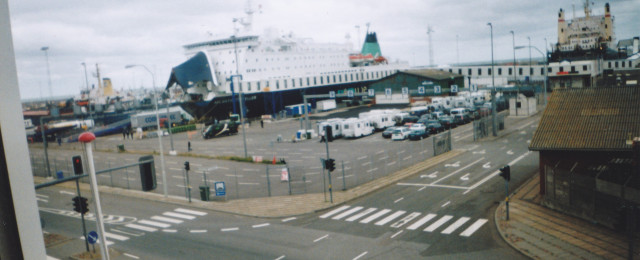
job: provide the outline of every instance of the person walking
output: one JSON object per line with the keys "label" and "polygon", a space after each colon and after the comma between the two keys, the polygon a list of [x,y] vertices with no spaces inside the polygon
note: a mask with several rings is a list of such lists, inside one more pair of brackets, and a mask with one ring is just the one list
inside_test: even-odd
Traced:
{"label": "person walking", "polygon": [[261,128],[264,128],[264,123],[262,119],[260,121]]}
{"label": "person walking", "polygon": [[123,140],[127,138],[127,132],[126,128],[123,128],[122,132],[123,138]]}

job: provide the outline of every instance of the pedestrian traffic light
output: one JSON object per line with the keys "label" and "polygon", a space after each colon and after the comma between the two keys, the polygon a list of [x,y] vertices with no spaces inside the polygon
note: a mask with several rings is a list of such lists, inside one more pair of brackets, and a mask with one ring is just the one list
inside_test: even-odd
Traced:
{"label": "pedestrian traffic light", "polygon": [[330,172],[335,170],[335,160],[330,158],[330,159],[325,160],[325,168]]}
{"label": "pedestrian traffic light", "polygon": [[77,175],[82,175],[84,170],[83,169],[82,163],[81,156],[74,156],[73,155],[72,160],[74,171],[74,173]]}
{"label": "pedestrian traffic light", "polygon": [[87,198],[79,196],[77,196],[72,199],[74,208],[74,211],[83,214],[87,213],[89,211],[88,207],[88,203]]}
{"label": "pedestrian traffic light", "polygon": [[508,165],[505,166],[499,169],[501,173],[499,175],[505,179],[506,181],[510,181],[510,166]]}
{"label": "pedestrian traffic light", "polygon": [[190,170],[190,166],[189,161],[185,161],[184,163],[184,167],[186,171],[189,171]]}

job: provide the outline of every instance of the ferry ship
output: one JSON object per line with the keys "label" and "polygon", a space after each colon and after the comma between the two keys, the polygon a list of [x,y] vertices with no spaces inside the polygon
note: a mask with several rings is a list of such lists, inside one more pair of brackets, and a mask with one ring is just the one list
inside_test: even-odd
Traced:
{"label": "ferry ship", "polygon": [[332,91],[339,93],[351,88],[356,92],[365,92],[369,83],[390,75],[400,70],[408,69],[409,65],[405,62],[390,62],[381,53],[376,33],[367,31],[366,38],[361,51],[353,52],[351,43],[318,43],[308,38],[299,38],[292,34],[282,35],[275,29],[268,29],[260,35],[251,32],[253,10],[249,7],[245,9],[246,16],[241,19],[234,19],[234,24],[241,24],[243,32],[234,31],[234,35],[230,37],[185,45],[184,50],[188,60],[173,68],[166,88],[172,95],[180,100],[182,108],[197,119],[211,118],[220,119],[228,118],[230,113],[239,113],[238,93],[242,92],[245,102],[245,116],[250,117],[265,115],[274,116],[286,106],[302,103],[304,94],[326,94]]}

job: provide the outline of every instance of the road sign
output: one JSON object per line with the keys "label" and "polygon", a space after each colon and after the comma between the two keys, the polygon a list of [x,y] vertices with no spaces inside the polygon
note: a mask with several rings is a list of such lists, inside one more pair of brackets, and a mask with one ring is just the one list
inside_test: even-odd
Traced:
{"label": "road sign", "polygon": [[95,244],[97,241],[99,237],[96,231],[90,231],[87,235],[87,239],[90,244]]}
{"label": "road sign", "polygon": [[418,93],[422,95],[425,94],[425,90],[424,86],[419,86],[418,89]]}
{"label": "road sign", "polygon": [[375,96],[375,90],[373,89],[368,89],[368,96],[372,97]]}
{"label": "road sign", "polygon": [[335,91],[330,91],[329,93],[329,97],[333,99],[334,99],[336,94],[335,95]]}
{"label": "road sign", "polygon": [[224,182],[216,182],[214,183],[215,195],[218,196],[224,196],[226,195],[226,191],[225,184]]}
{"label": "road sign", "polygon": [[389,97],[392,95],[392,91],[391,88],[386,88],[385,90],[385,94],[388,98]]}
{"label": "road sign", "polygon": [[354,91],[350,89],[351,90],[347,90],[347,95],[349,98],[353,98],[354,96]]}
{"label": "road sign", "polygon": [[403,87],[402,90],[402,94],[403,96],[407,96],[409,92],[408,87]]}
{"label": "road sign", "polygon": [[441,92],[441,86],[439,85],[435,85],[434,88],[434,93],[436,94],[440,94]]}
{"label": "road sign", "polygon": [[456,85],[451,85],[451,93],[457,93],[458,91],[458,86]]}

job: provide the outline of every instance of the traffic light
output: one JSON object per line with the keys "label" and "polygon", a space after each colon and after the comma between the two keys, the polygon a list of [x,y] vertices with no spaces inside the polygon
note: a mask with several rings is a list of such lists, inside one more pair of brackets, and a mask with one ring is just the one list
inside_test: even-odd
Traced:
{"label": "traffic light", "polygon": [[88,206],[88,202],[87,198],[83,197],[77,196],[72,199],[74,208],[74,211],[83,214],[87,213],[89,211]]}
{"label": "traffic light", "polygon": [[84,170],[83,169],[82,163],[81,156],[73,156],[72,159],[73,166],[74,172],[77,175],[82,175]]}
{"label": "traffic light", "polygon": [[189,161],[185,161],[184,163],[184,167],[186,171],[189,171],[190,170],[190,166]]}
{"label": "traffic light", "polygon": [[505,166],[499,169],[501,173],[499,175],[505,179],[506,181],[510,181],[510,166],[508,165]]}
{"label": "traffic light", "polygon": [[335,170],[335,160],[330,158],[330,159],[325,160],[325,168],[330,172]]}

